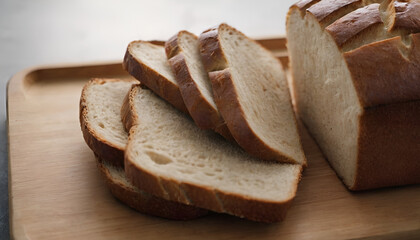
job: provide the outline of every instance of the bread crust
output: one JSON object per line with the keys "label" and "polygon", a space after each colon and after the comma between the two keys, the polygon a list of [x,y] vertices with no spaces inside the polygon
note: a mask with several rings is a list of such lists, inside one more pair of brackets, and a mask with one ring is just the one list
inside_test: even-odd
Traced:
{"label": "bread crust", "polygon": [[401,47],[404,47],[400,37],[396,37],[389,39],[369,44],[348,52],[343,53],[352,78],[360,102],[363,107],[372,107],[380,105],[416,101],[420,99],[420,85],[418,79],[420,75],[420,33],[411,34],[412,43],[407,57],[403,56],[401,52]]}
{"label": "bread crust", "polygon": [[420,183],[420,163],[419,159],[420,153],[420,101],[413,101],[403,103],[389,104],[365,109],[360,119],[357,166],[355,184],[349,188],[352,190],[362,190],[390,186],[394,186]]}
{"label": "bread crust", "polygon": [[419,31],[420,27],[420,2],[415,0],[403,1],[397,1],[393,0],[391,1],[384,1],[383,4],[389,3],[388,4],[391,9],[390,20],[391,26],[388,26],[390,31],[398,28],[402,28],[407,30],[412,33]]}
{"label": "bread crust", "polygon": [[97,166],[112,195],[126,205],[142,213],[173,220],[189,220],[198,218],[207,215],[208,211],[206,210],[170,201],[165,200],[142,191],[132,186],[126,185],[115,179],[114,179],[109,170],[101,159],[95,155]]}
{"label": "bread crust", "polygon": [[128,46],[124,58],[123,63],[123,67],[127,72],[138,80],[152,90],[158,95],[170,103],[179,110],[185,113],[189,113],[185,105],[178,86],[173,83],[167,79],[159,73],[152,69],[142,62],[137,60],[131,53],[131,46],[135,44],[143,41],[132,41]]}
{"label": "bread crust", "polygon": [[316,18],[323,27],[327,26],[333,22],[337,19],[355,10],[361,6],[363,2],[362,0],[321,0],[307,9],[306,12],[310,13]]}
{"label": "bread crust", "polygon": [[97,134],[93,129],[87,119],[87,114],[89,110],[87,106],[86,99],[86,89],[95,84],[101,84],[107,82],[119,82],[124,80],[114,79],[104,79],[94,78],[87,83],[83,88],[80,100],[79,107],[79,116],[80,124],[84,139],[87,144],[91,150],[95,152],[99,157],[105,160],[111,164],[115,166],[123,167],[124,161],[124,153],[125,147],[116,146]]}
{"label": "bread crust", "polygon": [[[292,193],[290,198],[282,202],[273,202],[255,199],[251,199],[240,195],[219,191],[208,187],[177,181],[163,176],[159,176],[139,166],[131,159],[132,155],[128,152],[125,153],[125,172],[127,177],[133,185],[146,192],[164,199],[198,207],[221,213],[227,213],[251,220],[268,223],[282,221],[285,216],[287,211],[291,204],[296,192]],[[294,183],[295,191],[300,180],[302,169],[301,165],[294,165],[298,168],[299,174]],[[134,144],[132,138],[134,134],[130,134],[127,148],[131,148],[130,144]],[[139,122],[135,122],[130,131],[135,132]],[[132,90],[131,98],[135,98],[136,90]],[[137,112],[133,112],[132,115],[136,116]],[[136,110],[133,105],[130,109]],[[134,104],[133,100],[128,103]],[[138,120],[138,117],[133,118]]]}
{"label": "bread crust", "polygon": [[[213,28],[204,32],[200,37],[200,44],[202,56],[212,84],[215,102],[218,107],[221,114],[225,120],[232,135],[238,144],[250,154],[263,160],[290,163],[297,163],[294,159],[275,149],[266,144],[253,130],[249,124],[239,101],[235,86],[225,57],[218,38],[218,28]],[[302,165],[306,166],[306,159]],[[297,128],[296,119],[295,120],[295,127]],[[223,26],[224,24],[219,25]]]}
{"label": "bread crust", "polygon": [[134,107],[133,104],[129,104],[132,99],[132,95],[137,87],[142,87],[141,84],[133,84],[133,85],[127,93],[124,99],[123,104],[121,108],[121,119],[127,133],[128,132],[129,132],[135,121],[136,123],[138,119],[134,119],[138,116],[133,116],[132,113],[136,110],[132,109]]}
{"label": "bread crust", "polygon": [[358,9],[337,20],[325,29],[334,39],[337,45],[340,47],[363,31],[368,30],[374,26],[383,24],[382,20],[380,16],[379,8],[379,4],[371,4],[369,5]]}
{"label": "bread crust", "polygon": [[198,40],[197,36],[186,31],[182,31],[169,39],[165,44],[165,48],[169,63],[174,73],[186,106],[190,114],[197,126],[203,129],[210,129],[214,130],[230,141],[234,141],[234,140],[229,130],[219,112],[213,105],[208,102],[201,92],[197,84],[192,77],[184,56],[183,51],[178,42],[179,37],[183,34],[188,34]]}

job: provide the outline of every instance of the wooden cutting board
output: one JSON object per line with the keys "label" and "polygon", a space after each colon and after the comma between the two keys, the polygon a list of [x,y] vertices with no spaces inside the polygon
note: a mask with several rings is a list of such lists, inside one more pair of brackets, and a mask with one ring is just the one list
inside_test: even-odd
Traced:
{"label": "wooden cutting board", "polygon": [[[347,191],[330,167],[317,146],[304,127],[300,126],[303,143],[309,166],[305,171],[295,200],[284,222],[272,224],[256,223],[221,214],[215,214],[192,221],[172,221],[141,214],[125,206],[112,197],[102,180],[99,172],[96,168],[93,154],[84,142],[80,129],[78,117],[79,98],[83,84],[91,77],[129,78],[118,63],[75,66],[51,66],[28,69],[17,74],[9,81],[8,92],[9,168],[10,223],[12,239],[130,239],[134,238],[149,239],[280,239],[420,239],[420,186],[416,185],[355,193]],[[274,39],[261,41],[286,63],[284,39]]]}

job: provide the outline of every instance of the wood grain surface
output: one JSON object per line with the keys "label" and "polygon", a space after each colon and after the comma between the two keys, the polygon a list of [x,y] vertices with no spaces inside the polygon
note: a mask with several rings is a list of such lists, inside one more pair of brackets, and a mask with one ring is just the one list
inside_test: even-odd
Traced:
{"label": "wood grain surface", "polygon": [[[340,181],[329,166],[316,144],[301,124],[300,131],[309,166],[305,171],[295,200],[284,222],[272,224],[256,223],[221,214],[215,214],[192,221],[172,221],[141,214],[125,206],[112,197],[102,180],[99,172],[96,168],[93,154],[84,142],[80,129],[78,117],[79,98],[83,84],[92,77],[129,78],[122,69],[120,63],[100,63],[88,66],[51,66],[34,68],[23,71],[14,76],[8,87],[9,170],[10,218],[12,238],[19,239],[171,239],[347,239],[420,239],[420,186],[416,185],[355,193],[349,192]],[[283,52],[277,47],[273,47],[274,52]]]}

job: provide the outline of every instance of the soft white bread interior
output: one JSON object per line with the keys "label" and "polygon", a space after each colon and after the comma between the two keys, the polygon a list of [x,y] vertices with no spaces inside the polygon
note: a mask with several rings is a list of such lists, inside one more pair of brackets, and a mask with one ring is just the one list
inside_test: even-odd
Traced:
{"label": "soft white bread interior", "polygon": [[211,79],[216,103],[233,136],[238,143],[242,147],[249,153],[261,159],[295,163],[305,165],[306,161],[300,140],[287,82],[286,76],[278,59],[258,43],[248,38],[242,33],[227,24],[222,24],[217,27],[203,32],[200,36],[200,43],[202,58]]}
{"label": "soft white bread interior", "polygon": [[270,222],[279,221],[283,219],[290,204],[295,195],[301,172],[303,166],[296,164],[284,164],[263,162],[248,155],[235,145],[228,142],[213,132],[199,129],[189,118],[174,109],[147,89],[139,87],[133,87],[125,104],[130,105],[132,122],[125,157],[125,167],[126,175],[134,185],[147,192],[166,199],[215,211],[234,215],[257,221]]}

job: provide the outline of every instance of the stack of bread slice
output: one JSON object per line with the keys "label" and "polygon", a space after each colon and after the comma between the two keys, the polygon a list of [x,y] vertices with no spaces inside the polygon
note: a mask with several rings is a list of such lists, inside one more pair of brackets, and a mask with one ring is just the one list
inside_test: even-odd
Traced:
{"label": "stack of bread slice", "polygon": [[[225,23],[203,32],[199,37],[183,30],[167,41],[164,46],[145,41],[134,41],[128,45],[123,66],[140,84],[130,81],[99,79],[93,80],[86,85],[82,93],[80,118],[85,140],[98,157],[98,164],[111,188],[111,192],[119,199],[142,212],[172,219],[191,219],[206,214],[206,210],[229,214],[254,221],[274,222],[283,220],[296,193],[302,170],[307,164],[302,148],[285,75],[280,62],[267,50],[234,28]],[[157,210],[159,206],[165,210]]]}

